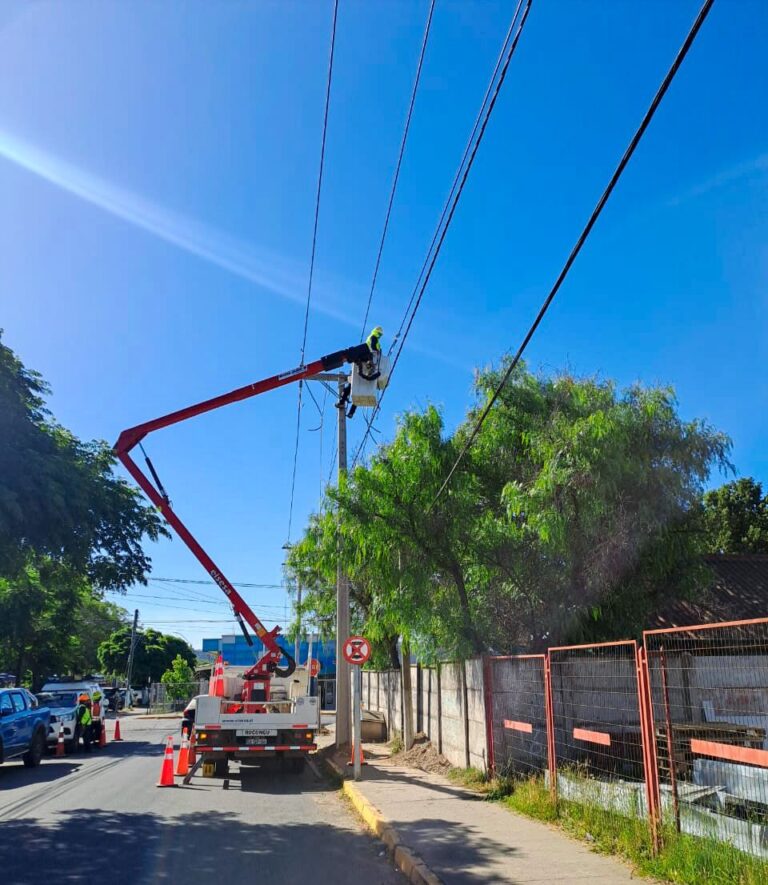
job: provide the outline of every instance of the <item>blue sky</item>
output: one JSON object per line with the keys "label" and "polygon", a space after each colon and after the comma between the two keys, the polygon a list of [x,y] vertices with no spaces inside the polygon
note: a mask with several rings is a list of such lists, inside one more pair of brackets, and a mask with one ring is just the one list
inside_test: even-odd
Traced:
{"label": "blue sky", "polygon": [[[332,2],[37,2],[6,0],[0,7],[0,318],[7,344],[51,382],[56,417],[82,437],[115,440],[121,429],[298,364],[308,274]],[[761,0],[718,1],[639,150],[527,354],[532,367],[675,385],[683,416],[704,418],[733,437],[737,470],[768,481],[766,337],[768,332],[768,65],[768,6]],[[436,402],[453,426],[467,407],[473,370],[518,345],[696,14],[699,0],[535,1],[501,97],[378,423],[386,438],[402,408]],[[312,358],[357,341],[427,12],[428,2],[341,0],[307,358]],[[231,579],[278,585],[287,531],[296,392],[290,388],[158,433],[147,446],[178,511]],[[439,0],[371,316],[392,335],[407,302],[514,7],[513,0]],[[152,583],[121,600],[144,621],[193,640],[227,630],[225,607],[217,589]],[[298,535],[330,469],[335,412],[328,401],[322,437],[316,407],[305,397],[293,535]],[[205,578],[179,540],[152,547],[155,576]],[[265,587],[244,592],[263,619],[287,623],[283,591]],[[349,425],[353,450],[365,423],[358,417]]]}

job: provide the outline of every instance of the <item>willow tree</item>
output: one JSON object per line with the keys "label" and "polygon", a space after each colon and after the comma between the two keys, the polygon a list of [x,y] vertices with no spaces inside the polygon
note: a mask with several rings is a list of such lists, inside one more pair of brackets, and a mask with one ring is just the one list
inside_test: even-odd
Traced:
{"label": "willow tree", "polygon": [[711,470],[728,468],[729,439],[702,422],[681,420],[672,390],[635,385],[621,392],[612,382],[561,376],[537,376],[520,367],[512,377],[445,491],[437,493],[500,376],[493,370],[478,375],[475,401],[455,433],[447,434],[439,411],[433,407],[400,416],[395,436],[326,497],[321,513],[313,518],[303,542],[293,549],[288,566],[303,577],[304,586],[327,588],[308,592],[305,604],[330,616],[334,599],[328,590],[340,555],[356,592],[357,624],[373,638],[386,642],[399,635],[415,646],[422,660],[537,647],[578,636],[602,636],[641,627],[644,614],[670,592],[684,594],[697,586],[699,544],[692,518]]}

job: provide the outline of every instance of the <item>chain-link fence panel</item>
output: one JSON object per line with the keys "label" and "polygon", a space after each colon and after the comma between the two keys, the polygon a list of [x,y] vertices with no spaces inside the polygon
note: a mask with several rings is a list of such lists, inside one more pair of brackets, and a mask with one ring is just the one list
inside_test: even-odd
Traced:
{"label": "chain-link fence panel", "polygon": [[[650,770],[650,780],[646,780],[647,758],[647,719],[643,702],[643,683],[637,646],[634,640],[610,643],[554,648],[549,651],[551,705],[552,753],[550,776],[554,781],[558,799],[574,802],[586,807],[589,813],[599,813],[606,826],[614,826],[618,834],[624,830],[626,818],[648,819],[653,826],[653,792],[656,774]],[[652,825],[648,834],[656,835]]]}
{"label": "chain-link fence panel", "polygon": [[490,728],[490,755],[493,772],[501,776],[521,777],[542,774],[547,770],[547,733],[545,691],[545,654],[496,657],[486,658],[486,702]]}
{"label": "chain-link fence panel", "polygon": [[649,631],[644,634],[650,681],[654,739],[664,816],[682,832],[716,839],[768,860],[768,618],[758,620]]}
{"label": "chain-link fence panel", "polygon": [[150,687],[148,713],[169,713],[182,711],[193,697],[203,694],[208,694],[209,682],[206,678],[190,683],[175,683],[171,684],[157,683],[152,683]]}

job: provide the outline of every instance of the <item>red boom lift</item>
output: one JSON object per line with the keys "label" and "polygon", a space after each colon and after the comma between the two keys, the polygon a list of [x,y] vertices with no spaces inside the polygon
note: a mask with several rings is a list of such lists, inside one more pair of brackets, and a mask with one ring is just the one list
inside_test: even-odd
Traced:
{"label": "red boom lift", "polygon": [[[372,358],[367,344],[360,344],[330,354],[310,363],[256,382],[125,430],[120,435],[114,447],[115,453],[134,479],[228,598],[247,641],[254,644],[243,621],[248,624],[264,644],[265,653],[244,675],[243,702],[269,701],[271,676],[289,676],[294,672],[296,663],[291,655],[277,643],[277,638],[281,628],[276,626],[269,632],[173,510],[168,496],[149,458],[145,453],[147,467],[154,481],[154,485],[131,457],[131,451],[150,433],[233,403],[339,368],[346,363],[352,364],[363,379],[367,377],[362,368]],[[387,383],[385,377],[378,387]],[[282,659],[286,662],[284,666],[279,666]]]}

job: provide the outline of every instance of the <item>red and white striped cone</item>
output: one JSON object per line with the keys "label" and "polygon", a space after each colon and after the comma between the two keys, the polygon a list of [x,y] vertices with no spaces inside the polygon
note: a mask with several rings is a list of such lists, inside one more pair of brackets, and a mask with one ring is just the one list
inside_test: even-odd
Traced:
{"label": "red and white striped cone", "polygon": [[174,779],[174,760],[173,737],[168,735],[161,771],[160,778],[156,785],[158,787],[172,787],[176,786]]}
{"label": "red and white striped cone", "polygon": [[55,757],[63,757],[65,754],[64,727],[63,723],[60,724],[57,742],[55,750]]}
{"label": "red and white striped cone", "polygon": [[209,694],[213,696],[222,697],[224,696],[224,680],[223,659],[220,653],[217,659],[214,668],[214,672],[209,684]]}

